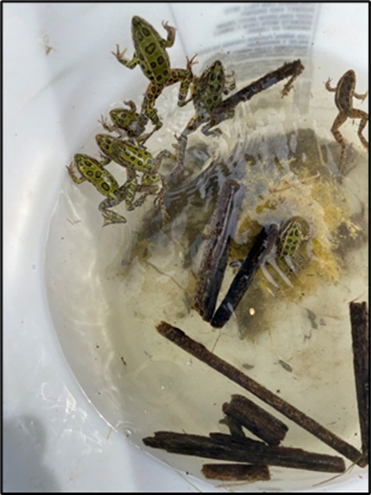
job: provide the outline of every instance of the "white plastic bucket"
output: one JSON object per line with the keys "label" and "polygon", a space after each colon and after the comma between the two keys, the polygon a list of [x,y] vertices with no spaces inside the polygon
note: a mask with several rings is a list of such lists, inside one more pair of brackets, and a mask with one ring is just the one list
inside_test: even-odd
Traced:
{"label": "white plastic bucket", "polygon": [[[139,94],[145,90],[146,82],[139,69],[130,71],[118,65],[111,53],[117,43],[131,55],[133,48],[130,31],[132,15],[144,16],[162,34],[161,21],[167,20],[178,29],[175,45],[169,51],[174,67],[184,66],[185,57],[198,53],[201,66],[214,53],[226,53],[256,47],[257,41],[264,40],[268,48],[273,46],[272,31],[285,49],[288,61],[306,55],[309,60],[312,53],[319,53],[327,60],[334,59],[344,72],[329,75],[327,67],[313,67],[313,76],[324,82],[329,77],[339,78],[349,68],[356,70],[361,93],[367,89],[368,31],[368,4],[350,3],[338,4],[253,4],[255,11],[248,10],[250,4],[225,3],[217,4],[126,3],[118,4],[5,4],[4,9],[4,96],[5,120],[4,145],[5,241],[4,245],[5,301],[4,337],[5,353],[5,408],[4,412],[5,490],[13,491],[186,491],[192,484],[204,491],[215,491],[211,485],[180,474],[140,451],[109,427],[80,388],[61,349],[48,308],[44,276],[45,246],[49,224],[57,198],[66,180],[65,166],[82,145],[100,114],[106,114],[111,104],[135,89]],[[318,491],[367,491],[367,472],[354,469],[353,474],[314,489]],[[262,52],[252,52],[252,57],[262,56]],[[274,57],[270,51],[269,67]]]}

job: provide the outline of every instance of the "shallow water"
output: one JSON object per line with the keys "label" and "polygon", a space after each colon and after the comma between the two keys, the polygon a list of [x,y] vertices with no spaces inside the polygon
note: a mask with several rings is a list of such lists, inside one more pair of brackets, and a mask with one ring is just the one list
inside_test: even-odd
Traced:
{"label": "shallow water", "polygon": [[[160,429],[205,434],[211,431],[228,431],[218,422],[223,417],[221,406],[234,393],[244,393],[240,388],[160,337],[154,328],[162,319],[177,326],[220,356],[357,447],[360,443],[353,372],[348,302],[358,297],[365,298],[367,289],[367,243],[368,179],[367,155],[357,140],[356,127],[349,123],[344,126],[344,135],[353,142],[347,153],[348,169],[342,180],[337,170],[337,161],[341,150],[328,131],[337,112],[332,97],[317,81],[308,92],[308,76],[298,80],[293,93],[281,100],[282,83],[237,108],[235,119],[221,124],[221,137],[205,137],[200,132],[190,135],[185,177],[180,184],[171,184],[164,200],[171,220],[163,225],[160,213],[149,199],[143,208],[128,213],[120,206],[129,223],[101,228],[103,221],[97,207],[101,199],[90,184],[76,185],[67,177],[52,219],[46,253],[45,273],[50,305],[57,333],[68,362],[88,397],[108,422],[143,449],[142,439]],[[293,216],[304,217],[311,229],[310,239],[302,244],[297,260],[282,261],[274,250],[228,324],[219,331],[204,322],[191,306],[204,240],[203,232],[215,205],[220,187],[226,177],[236,180],[244,186],[245,194],[229,262],[245,257],[258,226],[274,223],[281,225]],[[168,90],[166,102],[157,100],[166,124],[148,143],[148,148],[155,153],[174,142],[173,134],[183,128],[192,114],[191,107],[181,114],[171,104],[176,98],[176,89]],[[252,485],[254,490],[303,489],[332,476],[324,474],[274,468],[271,472],[272,481]],[[332,450],[288,420],[289,432],[282,444],[335,455]],[[151,454],[184,471],[200,476],[201,460],[149,450]],[[223,298],[234,275],[234,269],[228,266],[218,301]],[[111,163],[108,167],[121,183],[126,179],[123,169]],[[92,135],[84,151],[96,154]]]}

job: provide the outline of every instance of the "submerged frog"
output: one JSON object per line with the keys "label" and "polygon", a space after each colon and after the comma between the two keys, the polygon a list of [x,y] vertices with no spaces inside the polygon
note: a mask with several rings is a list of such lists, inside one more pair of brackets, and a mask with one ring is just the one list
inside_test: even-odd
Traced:
{"label": "submerged frog", "polygon": [[200,125],[205,124],[201,130],[205,135],[216,134],[222,132],[218,129],[211,131],[211,129],[225,120],[232,118],[234,116],[235,108],[239,103],[247,101],[256,94],[274,85],[284,79],[289,78],[282,91],[281,96],[286,96],[292,88],[295,80],[301,73],[305,69],[300,60],[285,64],[279,68],[269,73],[245,87],[223,101],[222,100],[222,95],[227,94],[235,88],[234,73],[227,75],[221,62],[217,60],[211,67],[205,70],[199,78],[193,76],[192,87],[192,98],[196,113],[194,117],[190,120],[178,139],[178,164],[173,173],[175,177],[182,169],[184,165],[185,151],[187,144],[188,135],[196,130]]}
{"label": "submerged frog", "polygon": [[120,133],[120,130],[124,130],[129,138],[134,138],[139,142],[143,142],[147,140],[153,132],[144,135],[145,126],[148,122],[148,118],[142,113],[137,113],[137,109],[135,104],[132,100],[123,102],[131,109],[120,108],[116,108],[110,111],[110,115],[113,125],[109,125],[106,119],[104,119],[102,115],[100,122],[106,131],[112,132],[116,131]]}
{"label": "submerged frog", "polygon": [[[164,218],[168,217],[167,216],[163,201],[163,197],[166,190],[166,183],[165,179],[158,171],[164,158],[168,158],[175,159],[175,156],[166,150],[161,151],[155,158],[145,149],[135,145],[128,141],[124,141],[105,134],[100,134],[96,136],[96,141],[100,149],[106,157],[104,164],[108,164],[111,160],[126,168],[128,172],[135,171],[144,173],[140,184],[138,184],[136,175],[129,179],[130,183],[135,185],[136,191],[144,191],[145,196],[158,193],[155,201],[158,201],[161,207]],[[161,188],[159,192],[157,186],[161,183]]]}
{"label": "submerged frog", "polygon": [[[99,204],[99,210],[104,218],[104,226],[116,223],[126,223],[126,218],[108,209],[125,201],[127,210],[131,210],[140,205],[143,198],[134,203],[134,198],[137,191],[134,185],[128,180],[121,188],[113,175],[104,168],[104,162],[100,162],[95,159],[83,154],[75,154],[73,162],[67,168],[68,172],[72,179],[77,185],[87,180],[102,194],[108,198]],[[81,176],[77,177],[74,170],[75,165]]]}
{"label": "submerged frog", "polygon": [[134,57],[130,60],[125,58],[126,49],[122,52],[117,44],[117,51],[113,53],[118,61],[130,69],[133,69],[138,63],[144,74],[151,82],[146,91],[142,107],[142,111],[151,121],[155,126],[155,130],[159,129],[163,125],[159,118],[156,110],[154,106],[155,101],[161,93],[164,88],[181,81],[178,100],[178,106],[183,106],[189,101],[186,101],[188,91],[192,78],[192,73],[190,69],[193,60],[187,60],[187,69],[171,69],[169,57],[167,53],[166,48],[173,46],[175,39],[175,28],[168,25],[167,21],[162,24],[167,33],[167,39],[162,39],[158,32],[146,21],[137,15],[132,18],[132,37],[135,49]]}
{"label": "submerged frog", "polygon": [[[184,158],[188,135],[194,132],[203,124],[207,123],[212,117],[214,108],[221,103],[223,94],[227,94],[235,88],[235,82],[234,73],[227,75],[221,62],[217,60],[198,77],[193,76],[192,89],[192,99],[195,110],[195,114],[188,123],[186,127],[178,138],[178,164],[173,173],[175,176],[183,168]],[[234,109],[231,109],[228,113],[229,118],[234,116]],[[213,133],[207,129],[203,131],[206,136]],[[221,133],[217,129],[214,133]]]}
{"label": "submerged frog", "polygon": [[299,249],[304,241],[309,240],[311,236],[309,226],[307,222],[303,218],[299,217],[293,217],[287,221],[283,227],[279,236],[278,243],[278,248],[279,256],[283,258],[287,256],[293,256]]}
{"label": "submerged frog", "polygon": [[356,78],[355,72],[353,70],[349,70],[339,80],[335,88],[331,87],[331,79],[329,78],[325,84],[326,89],[331,92],[335,92],[335,103],[339,111],[339,112],[331,128],[331,131],[335,139],[341,146],[341,152],[339,164],[340,172],[343,169],[345,157],[346,143],[343,137],[339,131],[340,126],[344,124],[347,118],[360,119],[360,122],[358,130],[358,136],[363,146],[368,150],[368,142],[362,134],[362,132],[368,122],[369,116],[365,111],[353,108],[353,97],[363,101],[368,96],[368,90],[365,94],[360,95],[355,92]]}

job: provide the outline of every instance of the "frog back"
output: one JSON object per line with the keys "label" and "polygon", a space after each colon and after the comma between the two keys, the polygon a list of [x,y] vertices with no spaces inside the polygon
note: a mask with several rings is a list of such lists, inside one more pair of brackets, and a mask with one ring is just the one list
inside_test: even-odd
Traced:
{"label": "frog back", "polygon": [[164,41],[156,30],[146,21],[138,16],[134,16],[132,20],[132,36],[136,55],[143,72],[149,79],[159,85],[164,85],[170,77],[170,62],[169,57],[164,46]]}
{"label": "frog back", "polygon": [[111,173],[104,169],[96,159],[83,154],[76,154],[74,158],[75,164],[81,175],[87,179],[100,193],[109,198],[114,198],[119,187],[118,183]]}
{"label": "frog back", "polygon": [[149,152],[144,149],[137,146],[127,141],[114,141],[111,148],[112,150],[112,155],[115,161],[123,166],[136,171],[143,172],[147,173],[152,171],[152,164],[153,160],[152,156]]}
{"label": "frog back", "polygon": [[301,245],[303,240],[307,240],[309,236],[310,227],[307,221],[300,217],[296,216],[287,221],[283,227],[279,239],[280,257],[291,256],[297,252]]}
{"label": "frog back", "polygon": [[196,110],[200,111],[205,110],[210,113],[214,107],[218,105],[222,100],[222,96],[225,85],[225,72],[222,64],[218,59],[206,70],[202,74],[198,80],[194,89],[193,99]]}
{"label": "frog back", "polygon": [[337,107],[340,111],[347,112],[353,108],[353,95],[355,87],[356,81],[356,76],[354,70],[349,70],[341,77],[338,83],[335,95],[335,103]]}

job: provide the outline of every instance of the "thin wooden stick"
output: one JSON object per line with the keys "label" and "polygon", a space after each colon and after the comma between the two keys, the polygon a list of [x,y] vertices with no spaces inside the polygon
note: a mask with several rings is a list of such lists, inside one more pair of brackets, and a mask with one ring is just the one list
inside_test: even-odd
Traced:
{"label": "thin wooden stick", "polygon": [[201,472],[208,479],[216,479],[224,481],[246,481],[251,482],[262,481],[266,481],[270,480],[270,474],[268,466],[263,465],[228,463],[221,464],[217,463],[209,463],[203,465]]}
{"label": "thin wooden stick", "polygon": [[362,450],[368,457],[369,449],[369,344],[368,321],[368,310],[366,302],[360,303],[350,302],[350,312],[353,352],[353,362],[357,397],[358,411],[360,426],[362,446]]}
{"label": "thin wooden stick", "polygon": [[171,453],[216,459],[237,462],[243,462],[255,464],[286,467],[316,471],[333,472],[345,472],[344,458],[305,451],[301,449],[277,446],[272,446],[246,438],[238,438],[227,435],[209,437],[198,435],[165,431],[158,431],[151,437],[144,438],[143,443],[148,446],[165,450]]}
{"label": "thin wooden stick", "polygon": [[263,76],[223,101],[212,111],[216,113],[224,112],[235,108],[240,102],[247,101],[253,97],[257,93],[270,87],[287,78],[290,78],[282,90],[282,96],[286,96],[292,88],[294,80],[303,72],[304,67],[299,59],[289,63],[286,63],[279,68]]}
{"label": "thin wooden stick", "polygon": [[213,317],[211,323],[212,327],[221,328],[226,324],[237,307],[245,293],[251,284],[259,268],[277,240],[279,230],[277,225],[273,224],[266,228],[262,228],[253,245],[250,251],[243,262],[242,265],[234,278],[226,295]]}
{"label": "thin wooden stick", "polygon": [[187,352],[230,379],[241,386],[284,415],[344,456],[362,467],[365,465],[362,461],[362,453],[311,418],[245,374],[213,353],[207,350],[205,346],[190,338],[181,330],[165,322],[161,322],[156,328],[160,334]]}

